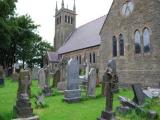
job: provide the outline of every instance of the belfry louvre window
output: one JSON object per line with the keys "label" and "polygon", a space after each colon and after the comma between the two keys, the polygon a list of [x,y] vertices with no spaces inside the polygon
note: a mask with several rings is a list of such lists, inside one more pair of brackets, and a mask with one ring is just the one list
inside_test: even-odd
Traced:
{"label": "belfry louvre window", "polygon": [[67,16],[65,14],[65,21],[67,24]]}
{"label": "belfry louvre window", "polygon": [[124,39],[122,34],[120,34],[119,37],[119,52],[120,56],[124,56]]}
{"label": "belfry louvre window", "polygon": [[148,27],[147,29],[146,27],[143,31],[143,47],[144,53],[146,53],[150,52],[150,48],[151,50],[150,45],[150,35]]}
{"label": "belfry louvre window", "polygon": [[137,29],[134,36],[135,36],[135,52],[136,54],[140,54],[141,52],[141,36],[139,31]]}
{"label": "belfry louvre window", "polygon": [[112,41],[112,49],[113,57],[116,57],[117,55],[117,40],[115,36],[113,36]]}

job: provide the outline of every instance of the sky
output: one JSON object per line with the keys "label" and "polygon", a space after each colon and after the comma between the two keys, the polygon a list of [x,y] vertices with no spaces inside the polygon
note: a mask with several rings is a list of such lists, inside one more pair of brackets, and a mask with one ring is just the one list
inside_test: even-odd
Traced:
{"label": "sky", "polygon": [[[18,1],[16,5],[17,8],[16,13],[17,11],[18,15],[22,15],[26,14],[30,15],[32,19],[35,23],[36,24],[40,25],[40,27],[38,29],[40,35],[43,39],[43,40],[47,41],[53,45],[54,31],[55,27],[54,22],[55,24],[55,17],[54,19],[56,2],[57,1],[58,7],[58,9],[60,9],[62,0],[19,0]],[[107,14],[109,10],[113,0],[75,0],[76,4],[77,20],[76,26],[78,27],[84,24],[100,17]],[[74,0],[64,0],[65,9],[66,8],[73,9],[73,6]]]}

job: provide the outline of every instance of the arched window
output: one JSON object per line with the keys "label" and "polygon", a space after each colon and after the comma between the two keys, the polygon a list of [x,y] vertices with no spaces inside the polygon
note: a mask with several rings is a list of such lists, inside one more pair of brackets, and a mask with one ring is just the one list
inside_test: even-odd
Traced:
{"label": "arched window", "polygon": [[91,64],[92,61],[92,54],[90,53],[89,57],[90,59],[89,60]]}
{"label": "arched window", "polygon": [[119,52],[120,56],[124,56],[124,39],[122,34],[120,34],[119,37]]}
{"label": "arched window", "polygon": [[146,53],[150,52],[150,35],[148,27],[147,29],[146,27],[143,31],[143,43],[144,47],[143,50],[144,48],[144,53]]}
{"label": "arched window", "polygon": [[113,57],[116,57],[117,55],[117,40],[115,36],[113,36],[112,41],[112,49]]}
{"label": "arched window", "polygon": [[93,63],[96,63],[96,56],[94,52],[93,55]]}
{"label": "arched window", "polygon": [[137,29],[134,36],[135,42],[135,53],[137,54],[141,53],[141,38],[140,33]]}

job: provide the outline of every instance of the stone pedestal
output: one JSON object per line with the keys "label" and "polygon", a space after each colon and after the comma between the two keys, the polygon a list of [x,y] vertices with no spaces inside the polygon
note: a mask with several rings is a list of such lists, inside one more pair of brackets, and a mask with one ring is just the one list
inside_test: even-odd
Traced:
{"label": "stone pedestal", "polygon": [[76,89],[74,90],[65,90],[64,93],[64,101],[69,102],[76,102],[80,101],[81,96],[80,98],[81,94],[80,93],[80,89]]}
{"label": "stone pedestal", "polygon": [[111,111],[102,111],[101,117],[99,118],[96,119],[98,120],[116,120],[115,115],[115,113]]}
{"label": "stone pedestal", "polygon": [[16,106],[14,106],[14,113],[16,114],[16,118],[26,118],[34,116],[33,115],[33,109],[31,107],[31,103],[29,102],[29,98],[28,100],[22,99],[18,100],[17,99]]}

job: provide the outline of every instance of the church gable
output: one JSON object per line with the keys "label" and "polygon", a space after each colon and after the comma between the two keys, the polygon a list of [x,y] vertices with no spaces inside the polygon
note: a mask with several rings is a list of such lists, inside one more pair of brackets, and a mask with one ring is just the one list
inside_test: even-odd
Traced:
{"label": "church gable", "polygon": [[[120,0],[114,0],[110,10],[107,18],[104,24],[100,34],[101,38],[101,52],[100,50],[101,56],[100,60],[101,72],[103,75],[106,64],[106,61],[112,58],[116,59],[117,64],[117,68],[120,75],[120,81],[124,83],[139,82],[153,85],[155,83],[159,80],[157,76],[160,76],[156,71],[160,72],[160,65],[158,61],[160,61],[159,50],[160,52],[160,35],[159,37],[160,29],[160,2],[157,0]],[[149,73],[145,70],[151,70]],[[152,84],[153,81],[155,82]],[[138,75],[136,76],[133,75]]]}

